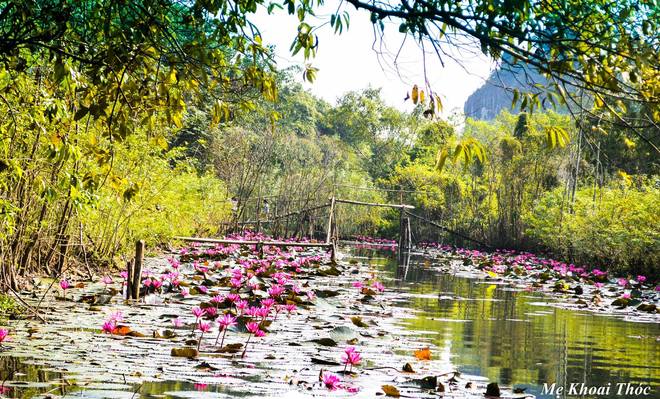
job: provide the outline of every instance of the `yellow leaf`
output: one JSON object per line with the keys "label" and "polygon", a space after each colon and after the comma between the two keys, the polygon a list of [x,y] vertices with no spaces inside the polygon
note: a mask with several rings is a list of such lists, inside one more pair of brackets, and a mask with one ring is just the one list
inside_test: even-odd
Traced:
{"label": "yellow leaf", "polygon": [[624,137],[624,143],[628,149],[633,149],[636,147],[636,143],[628,138],[626,137]]}
{"label": "yellow leaf", "polygon": [[487,271],[487,273],[490,277],[495,278],[499,277],[498,276],[498,274],[492,271]]}
{"label": "yellow leaf", "polygon": [[417,85],[414,85],[412,89],[411,98],[414,104],[417,104],[419,99],[419,90]]}
{"label": "yellow leaf", "polygon": [[419,94],[420,98],[419,102],[423,104],[425,101],[425,93],[422,89]]}
{"label": "yellow leaf", "polygon": [[381,387],[386,396],[392,397],[396,397],[396,398],[400,397],[400,393],[398,389],[395,387],[391,385],[384,385]]}
{"label": "yellow leaf", "polygon": [[414,351],[414,355],[417,359],[422,360],[431,360],[431,352],[429,348],[427,348],[429,347]]}

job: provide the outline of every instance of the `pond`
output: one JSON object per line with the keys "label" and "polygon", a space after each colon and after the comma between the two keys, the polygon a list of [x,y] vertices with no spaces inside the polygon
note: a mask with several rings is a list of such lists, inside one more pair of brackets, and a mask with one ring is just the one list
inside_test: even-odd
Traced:
{"label": "pond", "polygon": [[[483,385],[489,381],[498,382],[502,387],[524,389],[526,393],[542,398],[559,397],[626,397],[617,393],[618,383],[649,386],[654,390],[647,397],[656,397],[660,382],[660,323],[624,320],[624,315],[613,315],[561,308],[561,296],[526,291],[497,280],[487,280],[482,272],[460,267],[450,260],[415,254],[400,262],[392,251],[345,248],[341,263],[342,276],[317,277],[307,280],[318,288],[337,288],[341,295],[335,298],[321,299],[306,313],[285,321],[278,334],[267,335],[265,344],[255,346],[246,360],[220,354],[209,348],[197,359],[173,358],[169,350],[189,338],[190,324],[176,331],[177,339],[165,340],[150,337],[150,329],[168,327],[170,315],[187,315],[199,299],[162,296],[165,302],[128,307],[116,296],[105,307],[89,306],[73,301],[53,301],[47,305],[52,311],[49,326],[23,321],[16,323],[16,341],[4,352],[0,352],[0,381],[7,380],[9,397],[162,398],[291,397],[333,397],[336,392],[326,391],[315,383],[321,366],[309,363],[310,356],[334,361],[341,348],[324,348],[307,340],[320,337],[340,324],[351,326],[350,314],[361,315],[370,326],[356,330],[366,361],[354,382],[360,391],[352,397],[376,397],[382,384],[394,383],[405,390],[409,388],[400,372],[401,365],[409,361],[419,373],[459,370],[468,381],[477,381],[480,389],[445,396],[483,398]],[[123,310],[132,326],[148,335],[134,338],[100,334],[98,328],[104,312]],[[369,305],[361,303],[352,282],[372,273],[388,286],[383,299]],[[610,387],[610,395],[560,395],[542,394],[543,384],[569,387],[573,383],[583,383],[585,387]],[[434,362],[418,362],[411,355],[411,350],[430,345]],[[404,393],[409,397],[438,397],[435,393],[424,396],[412,388]],[[386,373],[376,371],[383,364],[399,367]],[[166,262],[164,258],[152,259],[154,269]],[[105,290],[91,285],[84,291]]]}
{"label": "pond", "polygon": [[617,397],[618,383],[651,386],[657,395],[660,384],[660,324],[634,322],[615,316],[564,309],[552,303],[561,299],[541,293],[528,292],[502,284],[467,275],[438,272],[435,264],[422,255],[411,255],[407,266],[397,266],[400,262],[390,253],[361,249],[358,254],[379,268],[393,279],[390,285],[406,293],[399,305],[411,309],[411,317],[400,322],[407,328],[428,336],[441,351],[441,355],[464,373],[484,376],[501,384],[526,388],[525,392],[541,398],[557,396],[541,394],[544,383],[570,387],[571,383],[582,384],[586,387],[606,387],[610,384],[610,395],[598,395],[592,397]]}

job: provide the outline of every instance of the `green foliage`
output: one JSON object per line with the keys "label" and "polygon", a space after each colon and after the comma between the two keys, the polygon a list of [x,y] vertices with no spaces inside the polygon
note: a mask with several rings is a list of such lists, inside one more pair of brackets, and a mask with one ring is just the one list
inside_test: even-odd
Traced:
{"label": "green foliage", "polygon": [[5,294],[0,294],[0,319],[4,318],[19,311],[19,305],[15,302],[13,298]]}
{"label": "green foliage", "polygon": [[546,247],[568,259],[585,264],[596,266],[605,266],[620,273],[638,273],[652,275],[657,275],[657,266],[660,261],[660,233],[657,227],[657,216],[660,212],[660,190],[649,183],[638,188],[627,187],[626,181],[598,190],[587,188],[578,190],[571,212],[561,212],[567,206],[565,197],[560,189],[549,192],[526,214],[527,234],[542,243]]}

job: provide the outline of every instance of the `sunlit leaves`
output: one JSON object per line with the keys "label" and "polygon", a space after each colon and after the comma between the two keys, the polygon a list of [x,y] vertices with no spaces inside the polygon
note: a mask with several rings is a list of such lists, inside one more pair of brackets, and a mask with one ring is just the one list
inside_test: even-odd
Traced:
{"label": "sunlit leaves", "polygon": [[307,64],[303,73],[303,79],[309,83],[313,83],[316,78],[316,75],[318,71],[318,69],[308,64],[308,66]]}
{"label": "sunlit leaves", "polygon": [[570,138],[567,131],[561,127],[557,126],[549,126],[544,129],[546,137],[546,141],[548,148],[552,149],[558,147],[562,148],[566,146],[570,140]]}
{"label": "sunlit leaves", "polygon": [[413,103],[413,104],[417,104],[419,100],[419,89],[417,85],[414,85],[411,91],[411,99]]}

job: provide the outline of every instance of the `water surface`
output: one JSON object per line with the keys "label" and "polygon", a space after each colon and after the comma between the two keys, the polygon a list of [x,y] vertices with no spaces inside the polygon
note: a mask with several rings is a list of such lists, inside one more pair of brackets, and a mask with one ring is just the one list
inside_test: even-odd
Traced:
{"label": "water surface", "polygon": [[420,255],[411,255],[407,266],[398,266],[399,262],[393,255],[382,251],[360,250],[355,252],[358,258],[366,258],[392,280],[390,285],[407,293],[398,305],[412,309],[411,318],[403,320],[401,324],[431,338],[440,351],[437,356],[447,359],[461,372],[483,376],[504,385],[526,388],[526,392],[542,398],[557,397],[542,394],[543,383],[570,388],[570,383],[581,384],[587,387],[610,387],[610,395],[579,396],[563,395],[558,397],[623,397],[617,394],[618,384],[626,384],[651,386],[652,392],[648,397],[660,397],[660,324],[625,321],[620,317],[559,308],[549,303],[562,300],[545,294],[515,290],[505,284],[437,271],[442,261],[432,261]]}

